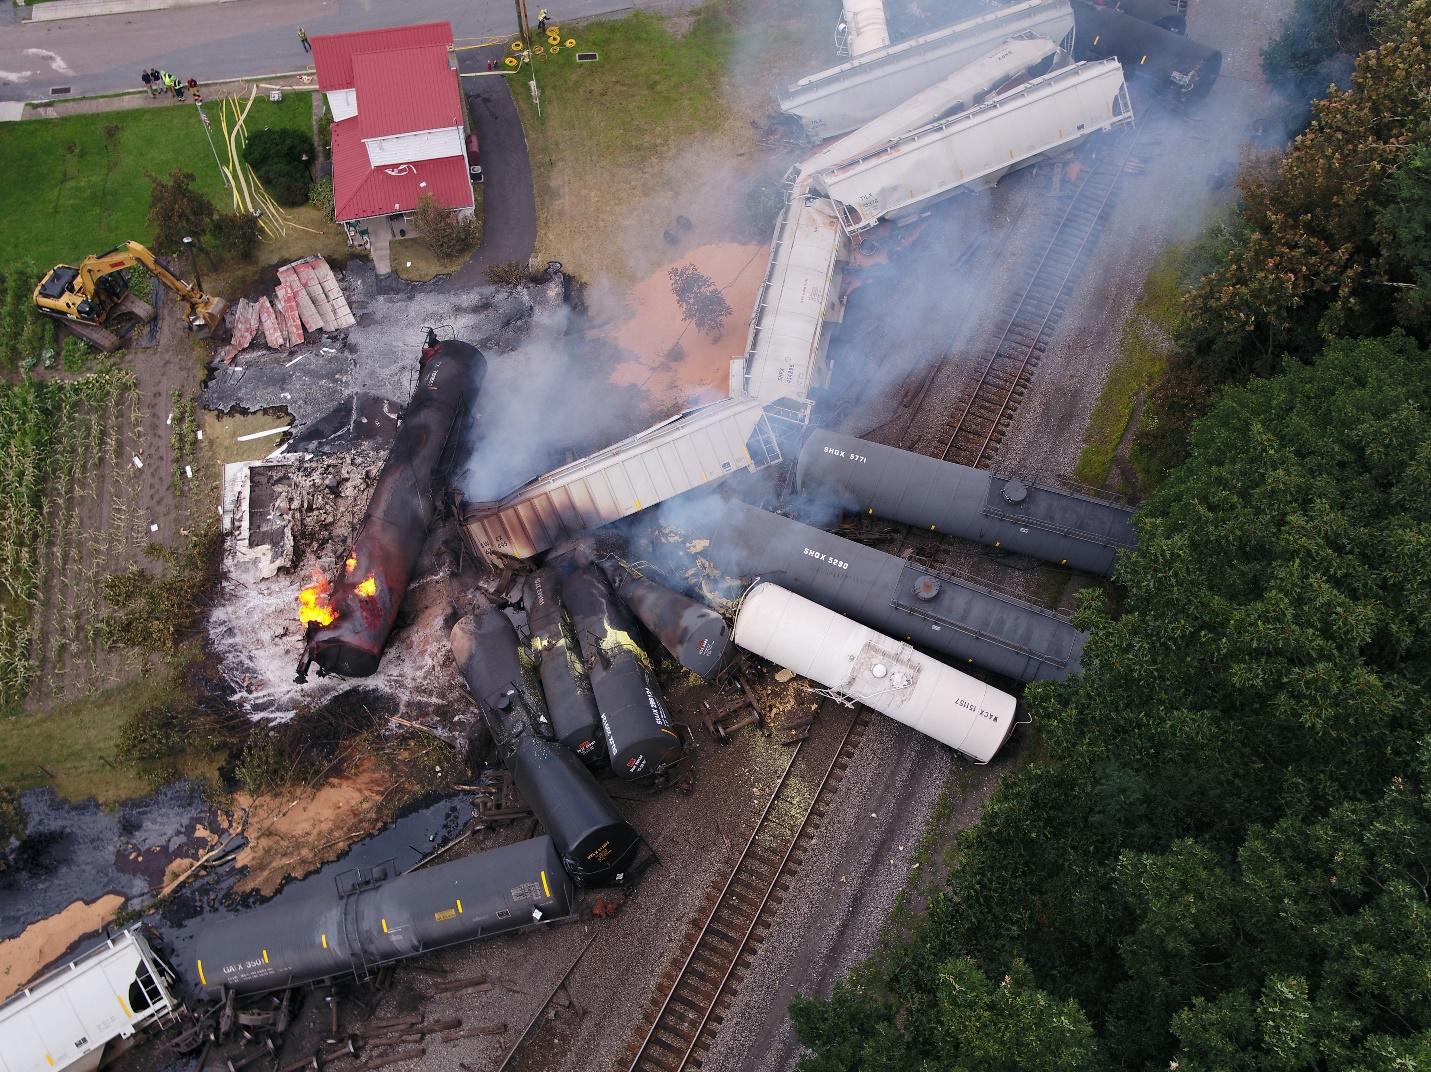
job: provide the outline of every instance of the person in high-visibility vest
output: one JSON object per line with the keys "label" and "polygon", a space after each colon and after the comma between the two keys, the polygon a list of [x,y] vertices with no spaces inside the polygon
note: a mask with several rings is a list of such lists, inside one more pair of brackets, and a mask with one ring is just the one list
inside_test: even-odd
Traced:
{"label": "person in high-visibility vest", "polygon": [[548,12],[545,8],[539,10],[538,25],[539,32],[545,33],[546,28],[546,24],[548,20]]}

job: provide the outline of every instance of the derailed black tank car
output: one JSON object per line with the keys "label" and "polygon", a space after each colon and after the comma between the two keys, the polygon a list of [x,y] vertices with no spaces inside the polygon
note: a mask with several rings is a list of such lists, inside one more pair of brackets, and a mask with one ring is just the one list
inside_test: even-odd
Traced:
{"label": "derailed black tank car", "polygon": [[326,601],[326,611],[335,617],[327,624],[311,622],[297,672],[300,681],[315,661],[322,672],[354,677],[374,674],[423,549],[441,489],[433,486],[448,442],[478,391],[487,370],[484,355],[473,346],[459,341],[445,341],[423,349],[419,377],[392,448],[380,474],[352,550]]}
{"label": "derailed black tank car", "polygon": [[505,615],[495,608],[486,608],[457,622],[450,634],[456,662],[493,735],[498,750],[517,787],[556,846],[565,870],[579,886],[623,884],[643,841],[571,750],[537,735],[536,728],[546,713],[533,670],[521,662],[516,631]]}
{"label": "derailed black tank car", "polygon": [[638,625],[627,612],[597,565],[589,565],[574,572],[564,583],[563,600],[569,613],[600,710],[612,770],[620,777],[633,781],[658,775],[678,762],[684,753],[683,742],[667,712],[647,656],[638,639]]}
{"label": "derailed black tank car", "polygon": [[714,610],[643,575],[624,563],[612,559],[601,562],[601,567],[616,592],[642,623],[682,666],[708,681],[712,680],[736,653],[730,639],[730,627],[724,618]]}
{"label": "derailed black tank car", "polygon": [[1136,548],[1130,508],[1034,482],[1028,482],[819,429],[808,438],[798,458],[797,490],[859,512],[958,537],[1101,575],[1111,573],[1118,550]]}
{"label": "derailed black tank car", "polygon": [[1128,78],[1144,78],[1161,90],[1187,101],[1203,98],[1210,91],[1220,72],[1223,55],[1218,51],[1123,12],[1077,0],[1072,0],[1076,30],[1075,56],[1080,60],[1098,60],[1114,57],[1120,61]]}
{"label": "derailed black tank car", "polygon": [[1081,652],[1088,637],[1064,618],[973,584],[925,571],[899,558],[734,500],[728,503],[706,553],[716,567],[732,577],[767,580],[884,634],[1021,681],[1060,679],[1080,671]]}
{"label": "derailed black tank car", "polygon": [[600,714],[567,614],[560,601],[561,582],[557,569],[544,565],[528,576],[523,586],[523,600],[532,651],[556,739],[575,753],[590,767],[605,766],[606,746],[600,727]]}
{"label": "derailed black tank car", "polygon": [[1130,16],[1181,35],[1186,33],[1188,0],[1089,0],[1096,6],[1120,11]]}
{"label": "derailed black tank car", "polygon": [[195,971],[202,991],[215,996],[225,988],[242,994],[259,993],[351,973],[363,976],[386,964],[427,951],[567,917],[572,913],[574,891],[550,838],[543,836],[394,877],[361,871],[345,892],[264,906],[209,925],[197,938]]}

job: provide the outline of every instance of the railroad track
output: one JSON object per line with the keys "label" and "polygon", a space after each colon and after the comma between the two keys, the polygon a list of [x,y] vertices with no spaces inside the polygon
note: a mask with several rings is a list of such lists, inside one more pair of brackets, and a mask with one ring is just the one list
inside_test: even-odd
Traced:
{"label": "railroad track", "polygon": [[798,745],[739,859],[721,890],[707,898],[708,915],[703,925],[691,927],[682,946],[685,962],[663,974],[646,1017],[644,1036],[628,1048],[631,1072],[678,1072],[699,1067],[760,943],[768,932],[791,875],[799,868],[804,852],[827,811],[871,717],[868,710],[862,709],[852,718],[844,738],[820,781],[820,787],[804,809],[784,795],[802,745]]}
{"label": "railroad track", "polygon": [[1069,200],[1043,256],[1028,275],[1024,287],[1013,304],[1004,329],[980,369],[976,382],[953,412],[939,457],[976,468],[991,457],[1028,387],[1095,244],[1095,238],[1110,209],[1119,177],[1126,170],[1143,126],[1126,128],[1089,170]]}

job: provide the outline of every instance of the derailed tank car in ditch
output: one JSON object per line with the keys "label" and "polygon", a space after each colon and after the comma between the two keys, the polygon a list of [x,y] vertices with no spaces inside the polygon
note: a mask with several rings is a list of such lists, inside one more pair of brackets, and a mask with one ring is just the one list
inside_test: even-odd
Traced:
{"label": "derailed tank car in ditch", "polygon": [[386,866],[350,872],[335,894],[269,904],[207,926],[197,938],[194,970],[202,991],[217,996],[226,988],[239,993],[260,993],[351,973],[363,978],[383,965],[428,951],[564,918],[572,913],[574,889],[550,837],[543,836],[394,877]]}
{"label": "derailed tank car in ditch", "polygon": [[613,885],[625,882],[643,842],[592,775],[568,748],[538,735],[537,728],[547,715],[533,668],[522,665],[516,631],[503,612],[489,606],[457,622],[450,634],[455,660],[493,736],[496,747],[520,792],[559,851],[564,869],[579,886]]}
{"label": "derailed tank car in ditch", "polygon": [[733,631],[736,644],[950,746],[976,763],[988,763],[1006,741],[1015,724],[1016,698],[916,651],[908,645],[871,630],[770,582],[754,585],[741,600]]}
{"label": "derailed tank car in ditch", "polygon": [[302,680],[312,662],[323,672],[353,677],[370,676],[376,670],[423,549],[442,489],[435,486],[448,444],[480,387],[486,371],[485,357],[475,347],[455,340],[424,348],[418,379],[392,448],[380,474],[353,548],[330,592],[321,587],[304,590],[300,617],[309,624],[297,676]]}
{"label": "derailed tank car in ditch", "polygon": [[628,564],[614,560],[605,560],[599,564],[613,588],[646,628],[681,665],[707,681],[713,680],[735,653],[730,644],[729,626],[724,617],[710,608],[647,577]]}

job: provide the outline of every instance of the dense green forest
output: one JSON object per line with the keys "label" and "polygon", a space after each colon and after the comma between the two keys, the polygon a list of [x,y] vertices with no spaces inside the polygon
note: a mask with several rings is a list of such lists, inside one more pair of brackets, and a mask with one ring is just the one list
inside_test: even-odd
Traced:
{"label": "dense green forest", "polygon": [[1360,57],[1350,86],[1317,103],[1309,128],[1279,157],[1252,163],[1243,176],[1241,212],[1208,276],[1189,291],[1178,348],[1143,441],[1166,462],[1168,479],[1137,513],[1141,549],[1121,561],[1112,591],[1084,601],[1079,616],[1092,633],[1081,679],[1030,689],[1040,742],[1034,759],[1011,777],[961,843],[958,864],[916,929],[840,985],[830,1001],[797,1000],[791,1012],[809,1054],[801,1070],[1035,1070],[1174,1069],[1178,1072],[1431,1069],[1431,361],[1426,350],[1431,279],[1431,1],[1415,0],[1384,21],[1384,43]]}

